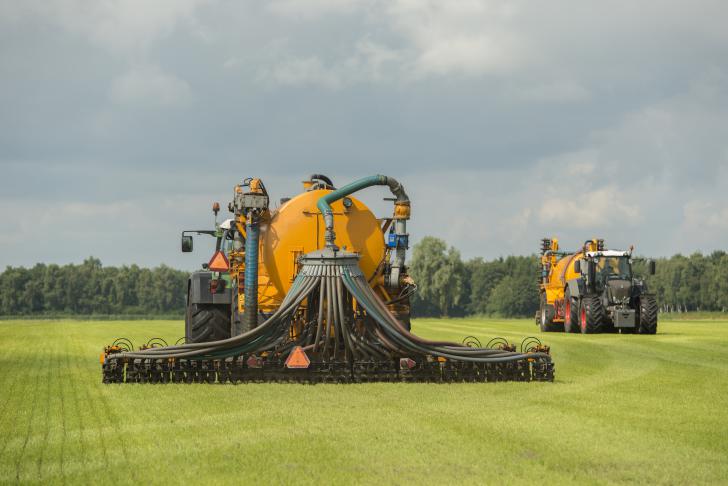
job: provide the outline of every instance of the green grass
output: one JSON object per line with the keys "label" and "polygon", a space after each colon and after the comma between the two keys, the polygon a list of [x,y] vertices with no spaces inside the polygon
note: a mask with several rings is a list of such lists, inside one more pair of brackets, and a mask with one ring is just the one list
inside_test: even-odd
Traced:
{"label": "green grass", "polygon": [[[552,346],[557,376],[556,383],[301,385],[101,385],[98,355],[102,346],[118,336],[129,337],[137,344],[154,335],[174,340],[182,334],[182,322],[149,321],[145,322],[0,321],[0,482],[133,483],[366,483],[370,484],[545,483],[552,484],[619,483],[683,484],[728,482],[728,321],[672,321],[661,324],[658,336],[580,335],[549,334],[541,337]],[[415,331],[424,336],[456,339],[473,334],[484,342],[498,334],[516,340],[538,332],[530,320],[416,320]]]}

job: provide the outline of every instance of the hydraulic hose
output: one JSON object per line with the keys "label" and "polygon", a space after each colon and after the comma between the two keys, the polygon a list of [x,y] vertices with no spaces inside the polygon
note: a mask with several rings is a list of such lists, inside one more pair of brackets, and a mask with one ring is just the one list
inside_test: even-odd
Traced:
{"label": "hydraulic hose", "polygon": [[117,357],[140,358],[183,358],[188,357],[201,358],[214,352],[218,352],[222,356],[231,356],[250,349],[257,349],[257,344],[273,335],[284,336],[289,333],[287,318],[309,294],[315,290],[319,284],[318,280],[308,277],[295,280],[290,291],[277,311],[265,322],[259,326],[238,336],[222,340],[203,343],[193,343],[182,345],[148,349],[143,351],[123,353]]}
{"label": "hydraulic hose", "polygon": [[324,218],[326,230],[325,239],[327,248],[336,248],[335,241],[335,234],[333,229],[334,223],[334,218],[333,211],[330,205],[334,202],[339,200],[353,193],[366,188],[374,186],[388,186],[396,199],[396,203],[405,203],[409,204],[409,199],[402,185],[394,178],[382,175],[376,175],[363,178],[342,187],[327,194],[318,200],[317,206]]}
{"label": "hydraulic hose", "polygon": [[244,298],[245,310],[243,318],[245,324],[244,328],[249,330],[255,328],[258,324],[258,262],[259,240],[260,229],[257,221],[250,219],[246,223],[245,264],[244,283]]}

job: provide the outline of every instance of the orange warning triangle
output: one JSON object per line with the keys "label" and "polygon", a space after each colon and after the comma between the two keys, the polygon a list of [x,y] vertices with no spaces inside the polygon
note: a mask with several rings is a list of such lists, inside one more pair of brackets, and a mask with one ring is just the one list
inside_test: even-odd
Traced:
{"label": "orange warning triangle", "polygon": [[301,346],[296,346],[289,355],[285,363],[287,368],[308,368],[310,364],[310,360]]}
{"label": "orange warning triangle", "polygon": [[213,271],[218,272],[225,272],[229,270],[229,262],[227,258],[223,252],[218,250],[213,256],[208,264],[208,268]]}

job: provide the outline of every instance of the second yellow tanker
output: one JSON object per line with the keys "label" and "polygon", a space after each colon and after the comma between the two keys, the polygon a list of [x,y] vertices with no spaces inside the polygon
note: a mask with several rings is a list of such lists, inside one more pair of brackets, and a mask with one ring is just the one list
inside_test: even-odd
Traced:
{"label": "second yellow tanker", "polygon": [[[632,275],[632,250],[606,250],[602,239],[587,240],[579,252],[565,252],[560,250],[557,238],[543,238],[541,244],[540,304],[536,320],[543,332],[564,331],[574,333],[612,332],[654,334],[657,328],[657,305],[654,295],[648,291],[646,282]],[[655,262],[648,259],[648,270],[652,275],[655,270]]]}

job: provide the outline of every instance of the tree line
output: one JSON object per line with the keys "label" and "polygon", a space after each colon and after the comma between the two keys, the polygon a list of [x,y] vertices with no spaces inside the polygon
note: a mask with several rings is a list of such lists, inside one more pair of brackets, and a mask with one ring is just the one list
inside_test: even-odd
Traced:
{"label": "tree line", "polygon": [[36,264],[33,268],[9,267],[0,275],[0,315],[13,316],[50,314],[73,315],[184,315],[187,279],[188,273],[162,265],[153,269],[141,268],[136,265],[105,268],[97,258],[89,258],[77,265]]}
{"label": "tree line", "polygon": [[[710,311],[728,312],[728,255],[725,251],[720,250],[713,252],[709,255],[694,253],[689,256],[684,256],[679,254],[669,258],[656,258],[656,272],[654,276],[648,276],[646,280],[650,291],[656,294],[658,304],[663,312]],[[646,274],[644,261],[635,262],[634,273],[639,276]]]}
{"label": "tree line", "polygon": [[[0,275],[0,316],[61,315],[132,315],[151,316],[184,315],[188,272],[173,269],[164,265],[151,269],[136,266],[106,267],[97,258],[88,258],[83,263],[75,265],[36,264],[33,268],[8,267]],[[477,258],[464,261],[458,250],[438,238],[424,237],[413,249],[409,271],[419,288],[412,298],[412,312],[414,316],[450,317],[473,315],[495,315],[507,317],[533,317],[538,308],[538,280],[540,272],[538,256],[511,256],[488,260]],[[728,254],[721,250],[706,256],[699,253],[657,259],[657,270],[654,276],[647,275],[645,261],[635,261],[634,272],[638,277],[644,277],[650,290],[656,294],[662,312],[709,311],[728,312]]]}

